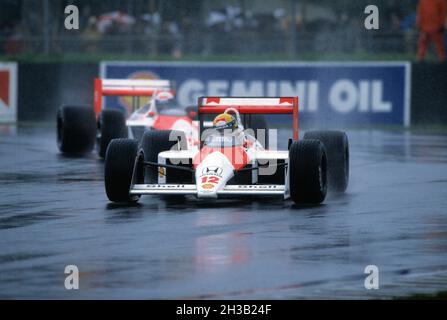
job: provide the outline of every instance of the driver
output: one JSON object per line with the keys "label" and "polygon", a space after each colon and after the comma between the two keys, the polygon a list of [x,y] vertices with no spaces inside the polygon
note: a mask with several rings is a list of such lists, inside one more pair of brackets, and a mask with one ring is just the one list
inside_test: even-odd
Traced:
{"label": "driver", "polygon": [[225,130],[225,129],[232,133],[236,133],[238,126],[237,119],[233,116],[232,115],[227,113],[223,113],[216,116],[213,122],[213,125],[214,129],[219,130]]}
{"label": "driver", "polygon": [[155,98],[156,106],[159,111],[161,110],[177,108],[178,107],[175,101],[174,96],[171,92],[165,91],[161,91],[156,94],[154,98]]}
{"label": "driver", "polygon": [[249,147],[253,145],[253,142],[247,138],[243,130],[243,128],[238,125],[238,121],[236,117],[231,114],[227,113],[228,110],[223,113],[216,116],[213,122],[213,128],[219,132],[224,135],[228,135],[232,136],[237,140],[243,141],[244,147]]}

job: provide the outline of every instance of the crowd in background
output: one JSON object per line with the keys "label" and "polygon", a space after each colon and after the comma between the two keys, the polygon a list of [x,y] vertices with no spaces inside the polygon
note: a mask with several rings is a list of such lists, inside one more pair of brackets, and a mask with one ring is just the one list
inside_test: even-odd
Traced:
{"label": "crowd in background", "polygon": [[[279,6],[268,12],[261,12],[239,5],[224,5],[204,11],[199,4],[190,11],[175,12],[175,6],[169,11],[158,10],[156,5],[141,11],[134,8],[130,13],[125,5],[112,11],[101,11],[84,0],[78,5],[80,12],[80,28],[76,31],[64,29],[64,16],[52,18],[50,30],[46,30],[42,11],[27,12],[26,15],[0,26],[1,54],[20,54],[31,48],[35,51],[42,48],[42,36],[47,32],[52,39],[51,51],[66,51],[71,49],[66,39],[75,35],[83,44],[83,52],[119,52],[149,54],[166,54],[180,57],[184,54],[195,53],[206,55],[232,52],[228,48],[228,44],[232,44],[234,49],[235,42],[243,46],[244,39],[260,42],[260,47],[266,47],[269,43],[279,51],[288,49],[283,42],[290,42],[290,37],[294,36],[307,45],[297,45],[298,51],[311,48],[318,52],[330,52],[332,48],[342,52],[354,50],[378,51],[386,49],[403,52],[415,50],[416,20],[416,5],[408,7],[408,2],[391,0],[386,2],[386,8],[381,10],[380,21],[380,30],[367,34],[363,29],[364,12],[354,15],[349,11],[338,10],[333,6],[321,4],[317,5],[309,3],[305,14],[298,9],[293,15],[289,6]],[[383,44],[376,47],[371,47],[371,36],[382,39]],[[296,1],[296,5],[300,6],[300,1]],[[135,40],[130,44],[129,39]],[[129,44],[121,46],[125,42]]]}

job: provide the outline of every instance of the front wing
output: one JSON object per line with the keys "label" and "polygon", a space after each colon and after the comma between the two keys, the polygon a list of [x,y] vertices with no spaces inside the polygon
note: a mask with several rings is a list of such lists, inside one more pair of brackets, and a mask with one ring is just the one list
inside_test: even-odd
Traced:
{"label": "front wing", "polygon": [[[130,195],[152,195],[156,194],[175,195],[197,195],[197,188],[195,184],[136,184],[131,186]],[[228,185],[216,192],[219,195],[270,195],[285,196],[285,185]]]}

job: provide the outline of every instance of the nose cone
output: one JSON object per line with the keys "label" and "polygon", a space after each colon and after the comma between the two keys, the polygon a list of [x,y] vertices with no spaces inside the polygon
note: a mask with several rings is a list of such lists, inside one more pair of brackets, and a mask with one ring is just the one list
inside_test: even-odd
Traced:
{"label": "nose cone", "polygon": [[207,156],[196,169],[196,173],[197,196],[200,198],[217,198],[217,192],[225,187],[226,183],[232,178],[234,174],[233,172],[234,168],[225,155],[220,152],[216,151]]}

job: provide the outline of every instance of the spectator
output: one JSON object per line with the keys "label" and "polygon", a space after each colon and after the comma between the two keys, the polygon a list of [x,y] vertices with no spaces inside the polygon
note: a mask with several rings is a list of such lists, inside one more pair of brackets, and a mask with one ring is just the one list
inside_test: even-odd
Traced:
{"label": "spectator", "polygon": [[444,32],[444,22],[445,24],[447,5],[446,0],[420,0],[417,11],[417,25],[420,29],[420,34],[418,44],[418,48],[417,57],[420,62],[425,58],[428,44],[433,41],[436,47],[438,57],[441,62],[445,61]]}
{"label": "spectator", "polygon": [[182,37],[178,24],[175,22],[169,22],[167,26],[167,28],[171,43],[171,55],[176,58],[181,58],[182,54],[181,41]]}
{"label": "spectator", "polygon": [[98,31],[97,24],[97,19],[95,16],[91,16],[88,20],[86,28],[82,33],[82,37],[86,44],[86,51],[90,53],[95,53],[97,50],[97,43],[101,36],[100,32]]}

